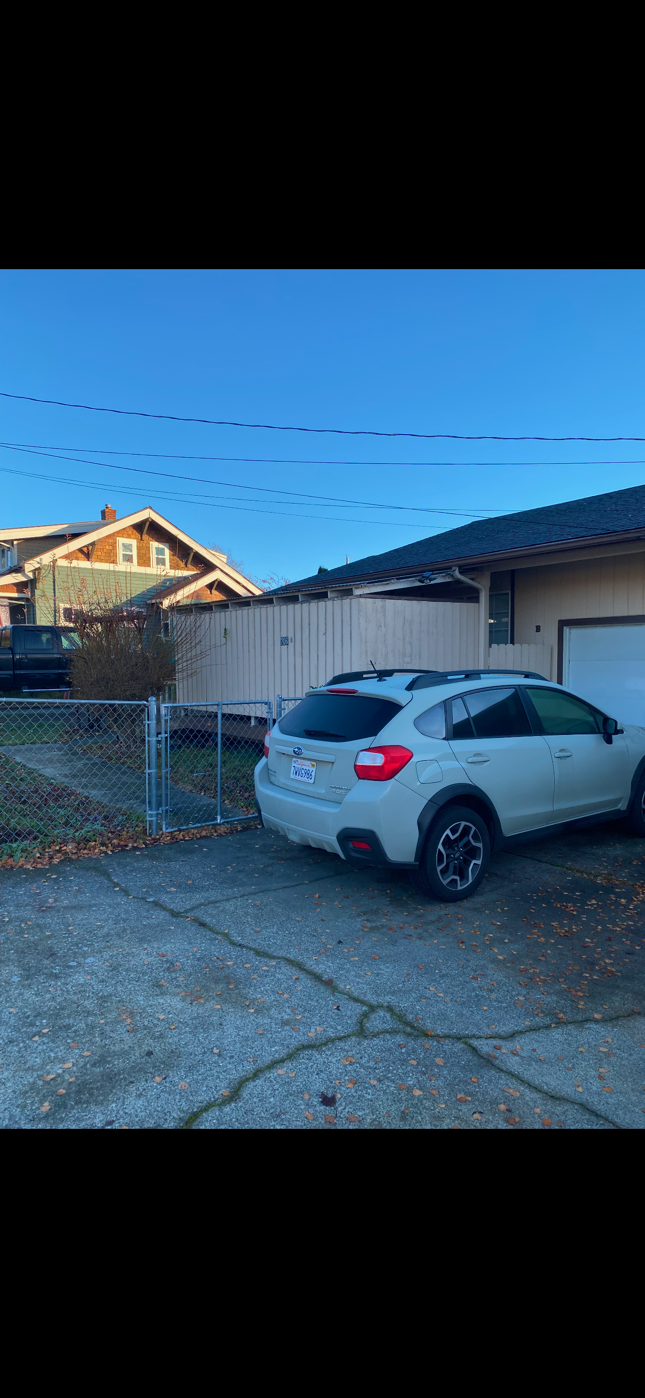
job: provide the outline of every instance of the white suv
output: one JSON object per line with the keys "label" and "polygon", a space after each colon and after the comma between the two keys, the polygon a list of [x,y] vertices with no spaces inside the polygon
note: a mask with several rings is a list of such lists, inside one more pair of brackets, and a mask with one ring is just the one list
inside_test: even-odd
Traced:
{"label": "white suv", "polygon": [[333,851],[352,864],[406,867],[418,890],[447,902],[459,900],[474,892],[484,875],[492,850],[511,848],[519,841],[624,816],[632,833],[645,837],[645,728],[619,723],[584,700],[530,672],[500,671],[422,672],[383,670],[339,675],[322,688],[312,690],[267,734],[264,757],[255,769],[256,799],[264,824],[297,842]]}

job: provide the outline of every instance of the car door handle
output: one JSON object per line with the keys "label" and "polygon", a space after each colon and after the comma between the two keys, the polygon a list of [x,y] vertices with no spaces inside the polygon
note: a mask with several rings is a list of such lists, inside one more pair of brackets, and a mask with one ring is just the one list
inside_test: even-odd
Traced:
{"label": "car door handle", "polygon": [[468,763],[477,765],[489,762],[490,758],[482,753],[476,753],[466,759]]}
{"label": "car door handle", "polygon": [[554,758],[562,759],[570,757],[573,755],[571,750],[564,749],[560,749],[554,753]]}

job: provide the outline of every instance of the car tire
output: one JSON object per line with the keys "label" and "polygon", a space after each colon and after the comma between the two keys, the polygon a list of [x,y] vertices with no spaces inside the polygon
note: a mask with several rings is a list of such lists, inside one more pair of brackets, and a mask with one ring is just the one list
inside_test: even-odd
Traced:
{"label": "car tire", "polygon": [[639,782],[625,822],[625,826],[629,834],[645,839],[645,771]]}
{"label": "car tire", "polygon": [[477,812],[469,808],[455,805],[443,808],[431,827],[418,868],[410,872],[410,879],[417,890],[427,896],[442,902],[455,902],[471,896],[483,881],[490,859],[490,837],[485,821]]}

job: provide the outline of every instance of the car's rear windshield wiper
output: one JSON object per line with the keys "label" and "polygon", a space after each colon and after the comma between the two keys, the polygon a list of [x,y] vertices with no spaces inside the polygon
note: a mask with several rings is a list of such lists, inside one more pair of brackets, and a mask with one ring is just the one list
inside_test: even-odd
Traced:
{"label": "car's rear windshield wiper", "polygon": [[319,730],[305,729],[304,732],[307,737],[320,738],[336,739],[342,741],[346,741],[345,735],[325,730]]}

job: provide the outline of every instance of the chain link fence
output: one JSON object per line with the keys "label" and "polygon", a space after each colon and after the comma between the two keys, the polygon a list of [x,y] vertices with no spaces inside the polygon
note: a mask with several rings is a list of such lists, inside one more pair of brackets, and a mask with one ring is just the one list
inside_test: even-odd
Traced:
{"label": "chain link fence", "polygon": [[142,702],[0,699],[0,855],[16,859],[56,845],[70,845],[118,835],[147,833],[149,801],[148,742],[149,706]]}
{"label": "chain link fence", "polygon": [[264,740],[273,723],[273,705],[269,700],[183,705],[152,700],[144,702],[0,699],[0,858],[25,856],[58,846],[70,847],[125,835],[152,834],[256,818],[254,769],[263,754]]}
{"label": "chain link fence", "polygon": [[227,703],[167,704],[161,705],[161,828],[165,831],[255,818],[257,814],[254,787],[254,769],[263,754],[264,739],[272,724],[272,702],[251,700]]}

